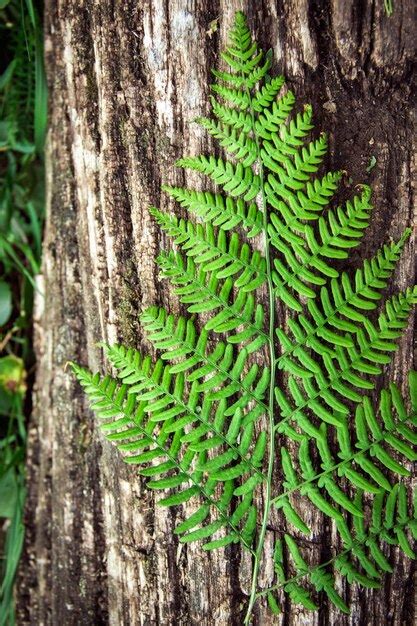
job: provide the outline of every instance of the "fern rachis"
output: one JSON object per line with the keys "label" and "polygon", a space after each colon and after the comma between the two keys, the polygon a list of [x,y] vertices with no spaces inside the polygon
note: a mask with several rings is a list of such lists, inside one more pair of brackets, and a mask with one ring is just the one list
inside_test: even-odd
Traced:
{"label": "fern rachis", "polygon": [[[170,281],[190,316],[177,317],[153,306],[142,314],[142,324],[159,357],[155,363],[132,348],[109,346],[104,350],[118,378],[101,378],[74,364],[74,370],[101,419],[104,435],[118,446],[129,463],[139,465],[152,490],[175,490],[159,502],[167,507],[195,501],[195,511],[174,529],[182,543],[201,540],[208,551],[238,542],[253,555],[253,577],[245,624],[250,622],[255,600],[266,595],[272,612],[279,610],[275,593],[278,588],[310,610],[316,607],[304,579],[343,611],[349,610],[335,589],[330,566],[349,581],[372,587],[390,567],[379,545],[382,540],[400,546],[407,556],[414,556],[406,532],[416,533],[415,513],[409,514],[406,488],[401,479],[409,475],[407,463],[416,460],[415,405],[410,415],[395,385],[381,392],[378,411],[374,409],[374,380],[388,362],[404,330],[417,293],[412,288],[387,300],[377,319],[373,316],[410,231],[363,263],[353,276],[336,270],[332,261],[348,259],[350,250],[358,246],[371,217],[370,190],[365,185],[357,196],[335,209],[328,208],[341,180],[340,172],[318,173],[328,147],[325,135],[305,141],[313,127],[311,106],[294,115],[295,98],[290,90],[281,95],[285,79],[268,77],[270,62],[252,39],[244,15],[237,13],[229,47],[222,56],[230,70],[214,72],[212,117],[198,120],[231,157],[195,156],[182,158],[176,165],[199,172],[213,181],[217,189],[201,191],[167,186],[162,188],[196,219],[192,221],[152,208],[150,212],[175,245],[175,252],[161,253],[158,260],[162,276]],[[311,532],[298,512],[298,501],[305,498],[336,526],[342,546],[334,546],[334,557],[325,564],[307,564],[296,537]],[[275,555],[264,555],[265,535],[272,505],[279,512],[288,531],[277,537]],[[273,558],[277,582],[271,589],[259,589],[258,572],[263,558]],[[287,328],[276,316],[277,301],[288,310]],[[274,467],[282,467],[283,485],[273,484]],[[416,376],[410,375],[410,396],[417,392]],[[257,509],[259,490],[264,490],[263,511]],[[267,294],[267,306],[261,305],[260,293]]]}

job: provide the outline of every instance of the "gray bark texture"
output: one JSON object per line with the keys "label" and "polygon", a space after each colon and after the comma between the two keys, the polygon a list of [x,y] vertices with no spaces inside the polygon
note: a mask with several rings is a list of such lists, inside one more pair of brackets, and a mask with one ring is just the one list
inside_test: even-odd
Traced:
{"label": "gray bark texture", "polygon": [[[71,359],[98,370],[104,368],[98,341],[118,341],[146,349],[137,317],[142,308],[153,303],[179,308],[165,283],[159,282],[155,261],[159,249],[167,245],[149,215],[148,206],[168,203],[160,193],[161,182],[184,185],[184,174],[174,167],[174,160],[184,154],[208,153],[212,145],[203,131],[191,123],[196,116],[208,113],[210,70],[217,62],[236,9],[243,9],[260,44],[274,52],[274,71],[285,74],[300,103],[312,102],[317,129],[330,132],[330,155],[326,168],[347,170],[346,183],[352,189],[361,182],[373,184],[375,211],[363,245],[353,255],[346,269],[350,270],[413,222],[413,106],[412,71],[415,19],[412,0],[395,0],[393,17],[386,17],[382,0],[264,0],[257,2],[212,0],[47,0],[45,12],[46,59],[50,108],[47,171],[48,196],[43,265],[44,300],[39,299],[35,335],[38,362],[28,456],[27,534],[24,556],[18,582],[18,623],[38,625],[240,625],[249,587],[249,563],[236,546],[206,554],[196,545],[180,547],[171,530],[180,513],[155,508],[154,495],[145,489],[134,468],[125,465],[116,450],[100,436],[81,390],[65,366]],[[273,618],[262,601],[256,607],[254,625],[336,624],[342,626],[416,623],[415,583],[411,565],[395,549],[389,553],[396,572],[385,579],[380,590],[368,591],[339,584],[353,612],[345,617],[324,601],[315,615],[284,601],[284,615]],[[313,558],[329,559],[332,533],[318,516],[305,509],[304,513],[315,529],[313,541],[305,543]],[[412,328],[411,324],[382,383],[395,378],[401,385],[412,362]],[[393,281],[395,291],[412,284],[415,242],[411,237]],[[271,571],[262,571],[262,582],[271,583]],[[376,159],[375,168],[365,171],[373,155]],[[273,530],[269,530],[266,545],[272,545]],[[218,30],[209,27],[217,19]]]}

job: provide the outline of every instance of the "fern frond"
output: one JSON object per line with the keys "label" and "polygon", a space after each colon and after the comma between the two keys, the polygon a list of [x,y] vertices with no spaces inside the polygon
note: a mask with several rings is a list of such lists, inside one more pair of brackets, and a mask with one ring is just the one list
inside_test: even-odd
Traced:
{"label": "fern frond", "polygon": [[282,97],[272,103],[272,104],[268,109],[264,108],[255,121],[254,126],[255,132],[261,139],[270,140],[279,129],[282,124],[288,119],[295,105],[295,96],[289,89]]}
{"label": "fern frond", "polygon": [[260,190],[260,180],[258,175],[254,173],[250,167],[245,167],[240,163],[235,165],[220,158],[200,156],[183,158],[177,161],[177,166],[196,171],[204,174],[208,176],[218,185],[222,186],[224,191],[229,193],[233,197],[243,196],[244,201],[249,201],[253,200]]}
{"label": "fern frond", "polygon": [[231,104],[238,109],[243,111],[247,111],[250,106],[250,99],[246,91],[240,89],[228,87],[224,85],[216,83],[216,84],[211,85],[211,90],[223,99]]}
{"label": "fern frond", "polygon": [[[252,99],[251,105],[253,110],[258,113],[265,113],[268,108],[275,102],[278,95],[285,83],[285,80],[283,76],[277,76],[272,78],[255,93]],[[295,101],[294,95],[293,97]]]}
{"label": "fern frond", "polygon": [[[351,276],[336,269],[333,261],[347,259],[351,250],[359,244],[371,217],[371,190],[363,185],[358,193],[337,209],[327,208],[338,189],[342,173],[319,171],[328,148],[326,135],[313,136],[312,106],[296,110],[294,93],[284,88],[284,78],[268,76],[272,60],[253,40],[244,15],[238,11],[228,46],[221,56],[228,69],[215,70],[211,97],[212,117],[197,120],[230,156],[193,156],[180,159],[176,165],[206,175],[219,189],[202,191],[168,186],[162,188],[196,219],[197,223],[151,208],[155,221],[173,242],[174,251],[161,253],[157,261],[163,278],[167,278],[190,317],[169,315],[165,309],[150,307],[140,320],[159,358],[154,363],[134,350],[115,345],[104,350],[118,378],[95,376],[74,365],[75,372],[101,420],[103,432],[148,481],[148,487],[156,491],[170,490],[159,502],[167,507],[197,501],[194,511],[175,528],[182,544],[202,540],[206,551],[239,542],[250,551],[253,559],[252,583],[245,624],[250,624],[255,598],[266,594],[272,612],[280,612],[274,589],[281,586],[292,600],[313,611],[317,606],[313,593],[323,591],[343,613],[349,608],[337,592],[329,564],[349,581],[375,588],[390,566],[381,547],[383,542],[398,546],[413,559],[408,532],[417,536],[417,520],[408,513],[406,487],[392,482],[410,475],[409,464],[415,460],[417,399],[411,399],[414,414],[410,415],[396,385],[382,391],[377,412],[367,394],[395,350],[417,297],[417,290],[409,289],[388,299],[378,318],[373,316],[409,233],[382,249]],[[290,532],[277,539],[274,562],[278,585],[263,591],[257,587],[271,505],[280,510],[284,523],[302,533],[311,533],[297,508],[300,497],[334,523],[343,548],[326,564],[310,565]],[[278,301],[294,313],[282,329],[277,322]],[[273,493],[275,462],[282,463],[283,488]],[[255,493],[263,488],[263,511],[257,511]],[[410,378],[410,394],[417,397],[417,374]],[[283,384],[276,374],[279,369],[285,374]],[[302,583],[306,577],[313,592]]]}
{"label": "fern frond", "polygon": [[[281,540],[276,541],[274,551],[274,568],[278,583],[277,588],[283,588],[293,602],[301,605],[310,610],[315,610],[318,608],[312,599],[310,592],[300,585],[298,581],[308,574],[308,566],[301,554],[296,543],[290,535],[286,534],[284,537],[285,541]],[[298,569],[298,575],[286,580],[284,561],[284,545],[288,545],[288,549]],[[272,592],[275,587],[268,591],[269,601],[269,605],[273,604],[272,599],[274,599]],[[278,605],[275,599],[275,604]]]}
{"label": "fern frond", "polygon": [[262,215],[255,203],[247,204],[240,197],[236,200],[228,196],[225,197],[219,194],[214,194],[206,191],[204,192],[180,188],[176,188],[165,185],[161,188],[177,201],[182,206],[186,208],[198,217],[205,222],[210,222],[215,226],[227,231],[240,226],[247,230],[246,235],[249,239],[259,234],[262,229]]}
{"label": "fern frond", "polygon": [[218,123],[208,118],[199,118],[195,120],[213,136],[218,139],[221,146],[229,153],[233,155],[236,159],[242,163],[243,167],[248,167],[252,166],[257,158],[257,149],[255,141],[246,133],[243,130],[237,131],[224,124]]}
{"label": "fern frond", "polygon": [[[221,57],[231,68],[232,72],[223,72],[219,74],[222,81],[229,82],[237,86],[243,86],[247,89],[252,89],[266,74],[270,66],[270,59],[263,60],[263,52],[258,50],[258,46],[252,39],[251,34],[247,26],[246,19],[243,13],[237,11],[234,26],[230,34],[230,41],[225,51],[221,53]],[[219,72],[213,72],[217,77]]]}
{"label": "fern frond", "polygon": [[[272,245],[283,255],[284,263],[279,258],[274,261],[276,271],[273,277],[276,288],[276,296],[294,310],[299,311],[303,308],[298,296],[316,298],[315,286],[325,285],[328,277],[337,277],[339,273],[324,260],[328,258],[346,258],[345,248],[352,248],[359,244],[359,239],[368,224],[370,206],[369,201],[370,196],[369,189],[365,188],[360,198],[356,195],[352,202],[347,202],[345,211],[339,207],[336,220],[335,214],[329,211],[326,217],[319,217],[320,244],[312,228],[307,224],[303,224],[297,220],[286,211],[281,211],[284,217],[284,221],[274,213],[270,213],[270,222],[268,230]],[[305,237],[300,236],[301,231]]]}
{"label": "fern frond", "polygon": [[[290,501],[290,497],[297,493],[307,497],[323,513],[337,520],[341,519],[339,508],[354,515],[363,516],[363,511],[359,509],[346,497],[338,484],[338,477],[343,477],[348,480],[353,488],[369,493],[378,493],[382,490],[391,491],[389,472],[401,476],[411,475],[404,463],[416,461],[417,433],[415,429],[416,413],[408,415],[398,387],[392,384],[389,390],[382,390],[379,405],[379,413],[377,418],[369,398],[366,395],[356,409],[354,439],[350,432],[348,418],[339,417],[342,423],[337,430],[339,449],[336,460],[328,447],[325,423],[320,428],[321,438],[316,440],[315,451],[319,458],[318,462],[314,463],[309,439],[303,437],[299,447],[299,472],[285,447],[281,448],[281,459],[285,480],[283,493],[271,501],[282,510],[288,522],[303,532],[310,532]],[[417,392],[417,372],[411,372],[409,377],[410,399]]]}
{"label": "fern frond", "polygon": [[327,151],[327,139],[323,134],[320,139],[312,141],[295,154],[293,159],[283,152],[280,153],[270,142],[263,142],[263,149],[261,152],[261,158],[264,165],[270,170],[278,175],[279,182],[293,191],[303,189],[304,183],[308,181],[313,173],[316,173]]}
{"label": "fern frond", "polygon": [[[370,202],[371,196],[371,190],[367,185],[362,185],[362,194],[354,196],[352,200],[347,200],[345,208],[339,206],[335,211],[329,210],[326,215],[319,218],[318,223],[320,240],[319,247],[320,256],[331,258],[347,258],[348,254],[346,250],[357,246],[361,237],[362,237],[365,229],[369,225],[370,213],[373,207]],[[306,224],[306,236],[308,240],[314,236],[310,227]],[[311,246],[312,252],[315,252],[313,246]],[[339,249],[339,254],[336,254],[336,249]]]}
{"label": "fern frond", "polygon": [[[279,258],[274,260],[275,270],[272,275],[275,288],[275,295],[291,308],[301,312],[302,306],[299,300],[299,296],[311,298],[315,298],[315,293],[308,284],[319,285],[325,283],[325,279],[317,275],[317,270],[326,275],[334,276],[338,274],[319,258],[319,246],[315,245],[312,235],[309,243],[316,251],[311,255],[304,240],[296,232],[302,233],[306,229],[301,224],[304,219],[317,219],[317,211],[323,210],[323,204],[327,203],[336,189],[340,177],[338,173],[326,175],[321,181],[308,182],[305,191],[300,191],[295,194],[286,190],[270,175],[265,186],[266,199],[271,206],[279,209],[280,217],[275,219],[272,215],[268,230],[272,245],[283,254],[285,263]],[[286,203],[279,199],[278,195],[287,199]],[[295,297],[291,294],[291,290],[295,293]],[[301,228],[296,228],[299,223]]]}
{"label": "fern frond", "polygon": [[[256,305],[253,295],[241,291],[233,301],[230,296],[233,288],[233,282],[231,278],[226,279],[221,288],[216,277],[197,270],[193,260],[188,258],[186,263],[179,253],[160,254],[157,260],[164,277],[168,278],[175,287],[175,293],[179,296],[182,303],[187,305],[187,310],[191,313],[205,313],[221,310],[204,325],[205,329],[218,333],[238,331],[227,336],[227,341],[231,343],[251,342],[251,346],[246,346],[247,350],[252,352],[262,347],[268,340],[268,335],[263,332],[264,313],[261,305]],[[239,327],[244,327],[239,332]]]}
{"label": "fern frond", "polygon": [[[235,515],[232,522],[229,507],[235,488],[232,480],[219,481],[216,477],[201,481],[202,475],[209,468],[205,450],[196,453],[189,446],[180,458],[181,440],[184,435],[183,424],[178,427],[178,415],[174,410],[169,417],[166,401],[166,378],[158,364],[153,370],[149,359],[142,360],[137,351],[125,351],[122,347],[115,346],[108,349],[108,354],[114,364],[124,368],[121,373],[123,379],[128,380],[128,384],[118,385],[117,381],[109,377],[101,378],[73,364],[73,369],[91,403],[91,407],[100,419],[106,420],[102,425],[102,430],[108,439],[116,442],[117,447],[124,452],[134,453],[124,458],[126,462],[140,465],[158,461],[158,464],[141,470],[142,475],[153,478],[148,483],[148,487],[156,490],[180,487],[177,492],[158,501],[160,506],[174,506],[185,503],[196,496],[203,498],[207,503],[198,509],[188,522],[180,524],[176,531],[181,536],[180,541],[185,543],[209,538],[222,528],[228,530],[228,542],[240,541],[249,550],[256,524],[256,508],[250,503],[251,495],[249,490],[246,500],[250,506],[242,507],[241,515]],[[207,519],[211,507],[215,509],[218,519],[193,531],[189,530]],[[217,411],[216,427],[223,421],[221,411]],[[260,451],[258,443],[258,452],[251,457],[259,464]],[[219,497],[215,496],[220,482],[224,485]],[[198,460],[196,469],[191,468],[195,455]],[[245,522],[242,531],[236,526],[241,521]],[[214,547],[211,541],[205,545],[205,550]],[[156,430],[159,421],[163,422],[162,429]],[[131,379],[135,381],[134,387],[129,387]],[[228,428],[229,438],[235,436]],[[167,473],[169,477],[159,478]],[[201,508],[207,514],[203,517]],[[138,402],[138,393],[141,398]]]}
{"label": "fern frond", "polygon": [[[336,344],[332,354],[323,354],[323,362],[328,378],[318,364],[305,352],[305,364],[314,373],[314,377],[302,378],[299,384],[294,376],[290,376],[288,386],[290,402],[280,388],[276,388],[276,399],[281,409],[282,419],[275,427],[277,431],[292,434],[287,427],[287,422],[293,420],[307,434],[315,438],[320,438],[320,433],[304,412],[308,409],[320,420],[338,427],[342,425],[338,413],[347,414],[350,410],[345,404],[346,400],[360,402],[362,389],[374,389],[374,384],[362,375],[377,375],[381,373],[381,366],[390,362],[390,355],[396,348],[394,341],[402,336],[402,331],[406,326],[411,307],[416,302],[417,292],[415,288],[393,297],[386,303],[385,312],[380,315],[377,328],[367,318],[364,323],[365,331],[359,329],[357,335],[357,345],[345,348]],[[290,405],[293,401],[295,408]]]}
{"label": "fern frond", "polygon": [[[231,344],[227,345],[222,342],[218,342],[214,350],[210,351],[208,347],[208,332],[204,330],[198,335],[193,322],[182,317],[176,320],[173,315],[167,316],[165,309],[151,307],[142,314],[141,321],[149,339],[153,344],[155,348],[161,351],[161,359],[174,363],[170,368],[171,373],[185,372],[188,381],[200,380],[204,378],[210,377],[204,387],[207,392],[209,387],[223,385],[221,393],[228,397],[236,393],[240,394],[239,400],[224,411],[226,416],[232,415],[237,408],[244,411],[251,402],[251,407],[243,420],[244,425],[254,421],[267,412],[268,408],[263,399],[269,383],[270,373],[268,368],[259,368],[255,363],[248,369],[247,360],[250,353],[246,347],[241,348],[237,357],[232,356]],[[223,360],[227,353],[229,362],[235,359],[233,368],[225,368]]]}
{"label": "fern frond", "polygon": [[[330,201],[337,189],[341,176],[340,172],[331,172],[319,179],[307,182],[303,189],[296,192],[291,192],[271,174],[268,177],[268,181],[265,185],[265,192],[268,203],[274,208],[278,209],[280,213],[284,218],[288,215],[288,219],[294,220],[292,223],[296,225],[298,220],[314,220],[318,219],[318,212],[322,212],[324,207],[328,205]],[[304,228],[300,228],[302,233]]]}
{"label": "fern frond", "polygon": [[212,106],[212,113],[220,122],[232,128],[236,131],[241,130],[246,133],[250,132],[254,126],[253,120],[250,114],[227,106],[220,103],[213,98],[211,102]]}
{"label": "fern frond", "polygon": [[308,301],[307,308],[311,318],[301,315],[289,321],[289,328],[294,339],[290,339],[288,334],[280,328],[276,329],[277,336],[284,350],[283,354],[278,358],[278,367],[292,373],[303,376],[311,376],[313,370],[306,368],[304,345],[321,357],[324,353],[331,354],[334,346],[350,347],[354,346],[354,338],[366,322],[367,318],[363,312],[374,311],[381,296],[380,291],[386,288],[388,279],[393,272],[410,231],[407,230],[399,241],[383,247],[372,260],[364,262],[364,266],[356,271],[353,284],[345,272],[340,281],[333,279],[329,287],[323,287],[320,293],[320,305],[315,301]]}
{"label": "fern frond", "polygon": [[[334,588],[334,578],[328,570],[330,565],[350,582],[366,588],[379,588],[382,577],[386,572],[391,572],[392,568],[382,549],[382,543],[399,547],[408,558],[415,558],[407,532],[413,537],[417,537],[417,513],[415,505],[413,514],[408,513],[406,489],[402,483],[397,483],[388,495],[383,492],[375,495],[370,511],[371,521],[366,527],[365,519],[355,518],[354,530],[352,534],[345,524],[339,524],[344,548],[326,563],[311,567],[302,555],[294,539],[289,535],[285,535],[285,543],[295,575],[286,579],[284,561],[284,546],[281,539],[275,549],[274,560],[278,583],[275,587],[260,593],[269,595],[276,589],[282,588],[291,597],[292,601],[313,611],[315,604],[311,596],[311,592],[300,583],[306,578],[317,592],[324,592],[332,603],[343,612],[349,613],[349,608]],[[362,493],[358,492],[354,500],[355,506],[360,510],[364,506]]]}
{"label": "fern frond", "polygon": [[[248,456],[253,434],[252,420],[244,418],[243,410],[249,402],[243,398],[229,406],[227,401],[238,388],[237,384],[222,387],[225,376],[216,371],[211,378],[206,379],[207,374],[214,372],[205,366],[196,370],[185,379],[183,372],[174,375],[169,366],[163,366],[159,360],[152,371],[142,368],[140,353],[134,350],[127,350],[122,346],[111,346],[106,349],[108,360],[119,370],[117,376],[125,383],[131,385],[128,393],[134,393],[138,399],[148,401],[145,412],[151,413],[150,421],[163,422],[174,418],[166,432],[170,433],[187,428],[187,432],[181,440],[191,444],[187,451],[197,452],[218,450],[219,446],[226,444],[226,451],[218,454],[209,460],[197,465],[198,469],[208,472],[210,479],[222,482],[240,477],[253,471],[250,484],[254,487],[265,479],[260,469],[265,447],[265,433],[260,433],[252,451]],[[242,374],[246,359],[245,353],[233,363],[233,353],[226,348],[218,369],[228,371],[231,367],[231,377],[237,379]],[[226,416],[231,418],[225,434],[214,422],[210,422],[210,416],[213,412],[215,402],[219,403],[216,408],[222,427]],[[254,365],[242,381],[245,386],[252,383],[256,379],[258,367]],[[202,429],[197,431],[198,437],[193,433],[194,425],[202,425],[211,438],[201,441]],[[188,402],[184,398],[184,387],[187,380],[192,383],[189,392]],[[236,495],[243,495],[243,484],[235,490]],[[240,445],[236,442],[242,428],[242,441]],[[236,460],[240,460],[237,465],[228,465]],[[261,382],[261,387],[265,387],[265,382]],[[204,376],[204,382],[200,382]]]}
{"label": "fern frond", "polygon": [[236,288],[240,288],[245,292],[249,292],[258,288],[266,281],[265,260],[259,251],[252,251],[247,243],[241,244],[236,232],[227,241],[225,230],[220,229],[217,237],[214,231],[212,225],[208,222],[205,229],[199,224],[195,225],[191,222],[165,213],[155,208],[150,208],[151,213],[159,225],[188,256],[193,258],[196,265],[201,267],[204,273],[211,272],[219,280],[234,277]]}
{"label": "fern frond", "polygon": [[[284,160],[286,155],[300,156],[299,148],[303,147],[305,138],[314,127],[312,123],[312,109],[311,105],[306,105],[303,112],[299,113],[286,124],[280,124],[279,132],[272,134],[272,143],[267,141],[261,145],[266,148],[271,158],[280,163]],[[310,157],[312,161],[311,166],[316,160],[319,154],[313,150],[313,154],[312,158],[309,151],[304,152],[308,160]],[[322,155],[322,149],[326,151],[327,145],[319,147],[318,151]],[[303,187],[294,186],[295,191]],[[262,151],[260,157],[264,157]],[[283,170],[279,170],[280,175]],[[315,167],[312,171],[316,171]]]}

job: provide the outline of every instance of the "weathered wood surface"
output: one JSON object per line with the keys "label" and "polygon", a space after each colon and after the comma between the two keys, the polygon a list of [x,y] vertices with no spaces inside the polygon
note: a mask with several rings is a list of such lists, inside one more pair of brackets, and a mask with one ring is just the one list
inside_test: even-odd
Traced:
{"label": "weathered wood surface", "polygon": [[[153,302],[176,305],[156,276],[155,257],[163,242],[146,209],[161,202],[159,188],[162,181],[183,183],[183,175],[172,166],[176,156],[208,150],[210,142],[190,120],[207,111],[210,75],[236,8],[245,10],[260,42],[274,51],[275,69],[285,74],[300,100],[313,102],[317,127],[329,130],[332,157],[328,167],[345,169],[354,184],[371,181],[375,190],[375,214],[364,245],[354,256],[351,269],[390,237],[397,237],[412,220],[413,129],[412,116],[413,2],[396,0],[394,16],[385,16],[382,1],[324,0],[310,3],[306,0],[247,2],[228,1],[46,0],[46,58],[50,96],[50,126],[47,157],[48,199],[43,268],[45,299],[39,306],[36,333],[38,366],[28,460],[27,540],[18,584],[19,624],[54,625],[240,624],[247,583],[246,565],[236,548],[207,555],[195,546],[180,549],[172,533],[174,513],[155,509],[153,495],[146,491],[135,473],[99,435],[78,386],[66,370],[66,362],[73,359],[98,369],[103,365],[97,342],[104,339],[142,346],[137,316],[142,307]],[[395,554],[396,571],[377,592],[347,591],[353,614],[345,618],[325,603],[315,616],[286,604],[284,617],[272,619],[263,604],[256,609],[255,624],[373,624],[415,624],[415,589],[410,566]],[[411,362],[411,326],[389,373],[401,382]],[[410,240],[395,279],[396,287],[407,286],[413,279],[414,240]],[[315,553],[327,556],[330,543],[325,531],[316,537]],[[373,154],[378,162],[369,175],[365,170]],[[219,31],[209,34],[210,22],[218,17]]]}

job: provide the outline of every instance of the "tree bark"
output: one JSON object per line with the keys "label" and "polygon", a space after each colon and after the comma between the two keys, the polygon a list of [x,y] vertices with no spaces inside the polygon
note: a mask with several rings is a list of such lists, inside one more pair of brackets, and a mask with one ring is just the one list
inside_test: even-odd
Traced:
{"label": "tree bark", "polygon": [[[28,486],[26,546],[18,583],[18,623],[42,625],[240,624],[249,586],[249,562],[235,547],[208,554],[195,545],[180,547],[172,532],[177,513],[155,508],[153,494],[146,490],[135,469],[124,464],[116,451],[98,433],[82,392],[65,366],[70,359],[100,370],[103,366],[99,341],[117,341],[150,349],[143,341],[137,317],[142,308],[155,302],[176,310],[178,304],[158,278],[154,260],[160,248],[168,245],[150,218],[147,207],[168,202],[160,193],[160,183],[184,184],[183,174],[174,167],[176,157],[208,151],[212,142],[191,122],[196,116],[208,113],[210,70],[217,62],[236,9],[243,9],[261,46],[274,51],[274,70],[284,73],[301,106],[306,101],[314,105],[316,128],[330,132],[329,169],[346,169],[349,188],[364,181],[373,185],[375,210],[365,240],[345,269],[352,270],[390,238],[397,238],[412,221],[413,132],[412,117],[413,2],[395,0],[393,17],[386,17],[382,1],[338,0],[265,0],[258,2],[214,0],[46,0],[45,37],[50,109],[47,160],[48,197],[43,260],[43,298],[38,298],[35,338],[38,365],[28,455]],[[352,616],[343,616],[325,601],[315,615],[285,602],[285,615],[273,619],[264,603],[257,606],[254,624],[304,624],[371,625],[417,623],[413,568],[396,550],[390,551],[395,573],[385,579],[380,590],[368,591],[340,586],[352,608]],[[403,382],[412,361],[411,325],[383,379]],[[412,283],[415,242],[410,240],[393,280],[396,291]],[[315,525],[313,553],[328,556],[328,531],[318,517],[309,515]],[[271,571],[262,572],[263,583],[271,582]],[[373,155],[377,163],[369,173],[365,171]]]}

